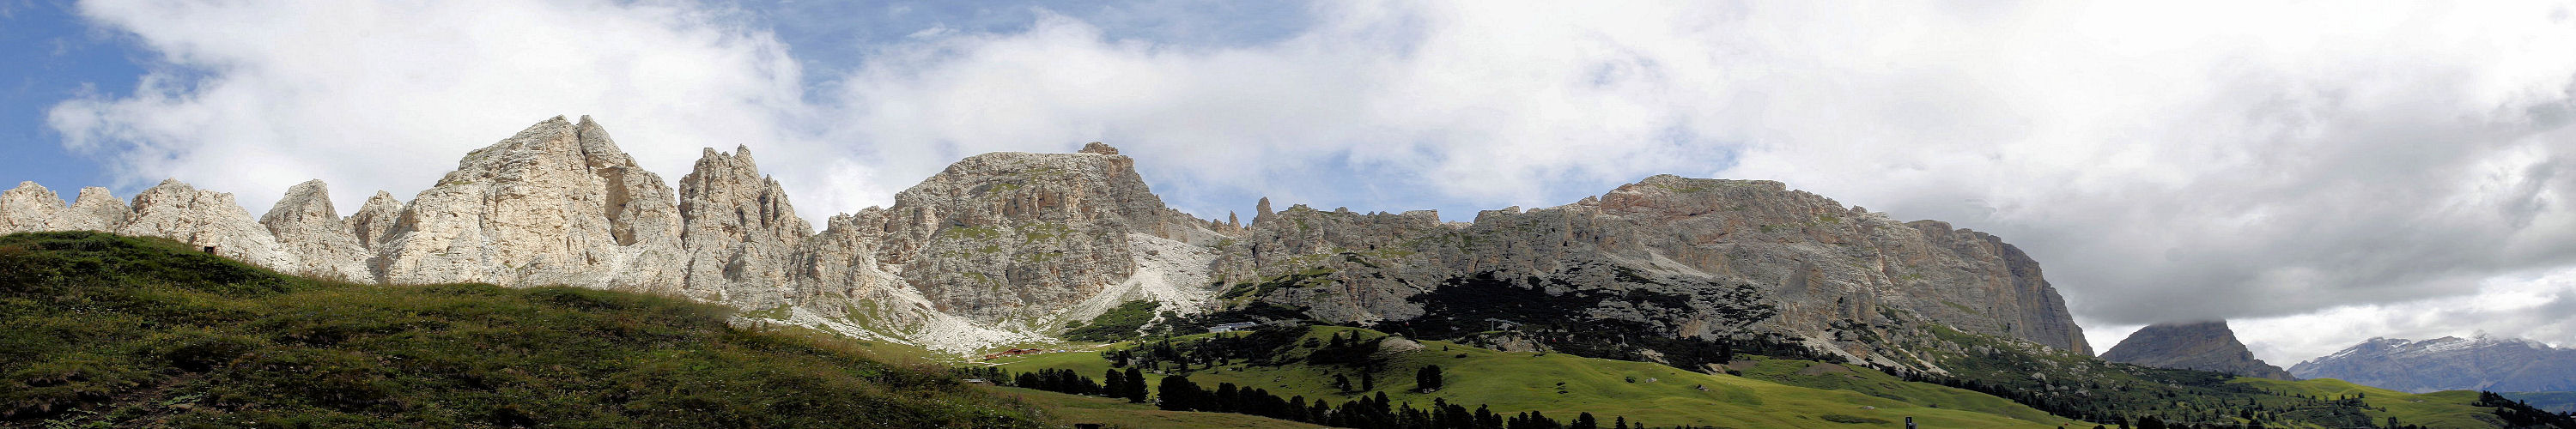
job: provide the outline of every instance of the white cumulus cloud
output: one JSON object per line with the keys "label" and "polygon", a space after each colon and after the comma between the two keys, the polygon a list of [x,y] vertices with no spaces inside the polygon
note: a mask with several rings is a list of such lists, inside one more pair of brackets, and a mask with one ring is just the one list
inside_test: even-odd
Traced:
{"label": "white cumulus cloud", "polygon": [[318,177],[332,184],[336,205],[351,212],[374,190],[391,190],[404,200],[433,183],[469,150],[496,142],[519,129],[556,115],[594,115],[645,167],[676,181],[705,146],[728,150],[747,143],[775,170],[801,171],[818,178],[844,157],[797,135],[804,110],[802,74],[780,41],[725,11],[682,3],[478,1],[398,2],[317,1],[241,2],[96,0],[80,3],[80,14],[124,35],[157,56],[131,96],[78,98],[55,106],[49,118],[69,147],[106,158],[122,189],[137,189],[166,177],[237,194],[253,213],[262,212],[292,184]]}

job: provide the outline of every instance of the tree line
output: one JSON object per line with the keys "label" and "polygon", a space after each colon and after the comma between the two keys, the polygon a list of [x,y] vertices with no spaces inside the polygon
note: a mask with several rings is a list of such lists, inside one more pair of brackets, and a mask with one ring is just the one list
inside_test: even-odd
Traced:
{"label": "tree line", "polygon": [[[1220,382],[1213,390],[1201,386],[1183,374],[1164,375],[1150,396],[1142,371],[1135,367],[1107,370],[1099,380],[1063,368],[1014,373],[996,367],[960,368],[959,375],[989,380],[997,384],[1063,393],[1127,399],[1135,403],[1152,403],[1162,410],[1245,414],[1338,427],[1369,429],[1417,428],[1448,429],[1647,429],[1656,427],[1615,415],[1606,421],[1586,411],[1566,420],[1535,411],[1503,414],[1481,404],[1471,408],[1437,398],[1426,407],[1391,402],[1384,392],[1362,396],[1336,404],[1322,398],[1310,400],[1300,395],[1284,398],[1263,389]],[[1417,377],[1438,376],[1439,370],[1426,367]],[[1692,426],[1661,426],[1665,428],[1692,429]]]}

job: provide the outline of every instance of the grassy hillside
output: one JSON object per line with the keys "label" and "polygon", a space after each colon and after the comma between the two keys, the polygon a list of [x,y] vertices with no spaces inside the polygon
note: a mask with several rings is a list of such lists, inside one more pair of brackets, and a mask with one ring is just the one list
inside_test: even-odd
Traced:
{"label": "grassy hillside", "polygon": [[1796,386],[1821,389],[1853,391],[1910,403],[1995,414],[2031,421],[2058,421],[2062,420],[2039,410],[2002,398],[1982,393],[1932,384],[1912,382],[1874,370],[1854,368],[1821,362],[1748,356],[1748,360],[1732,363],[1726,366],[1744,377]]}
{"label": "grassy hillside", "polygon": [[2393,417],[2401,424],[2443,428],[2497,427],[2503,423],[2493,413],[2491,408],[2469,405],[2479,397],[2476,391],[2450,391],[2415,394],[2361,385],[2334,379],[2319,379],[2287,381],[2253,378],[2239,378],[2231,382],[2285,395],[2294,395],[2312,398],[2333,398],[2356,397],[2367,406],[2363,411],[2375,423],[2384,424],[2387,419]]}
{"label": "grassy hillside", "polygon": [[[1340,402],[1366,395],[1386,394],[1393,402],[1426,405],[1437,399],[1471,408],[1480,404],[1499,412],[1539,411],[1562,419],[1588,411],[1606,422],[1614,417],[1660,426],[1707,425],[1734,427],[1877,427],[1913,417],[1925,427],[2052,427],[2069,421],[1991,396],[1944,387],[1894,381],[1884,374],[1839,373],[1835,376],[1858,376],[1853,387],[1880,393],[1800,387],[1744,377],[1698,373],[1655,364],[1578,357],[1559,353],[1502,352],[1439,341],[1419,342],[1419,348],[1389,344],[1361,359],[1338,355],[1328,345],[1333,335],[1351,335],[1373,339],[1387,335],[1358,328],[1315,327],[1294,333],[1276,349],[1257,353],[1239,353],[1230,358],[1190,367],[1190,379],[1209,388],[1222,383],[1265,389],[1274,394]],[[1004,368],[1021,372],[1052,368],[1096,376],[1113,367],[1103,353],[1146,353],[1160,340],[1147,340],[1095,350],[998,359]],[[1432,364],[1444,368],[1446,387],[1434,392],[1419,392],[1412,376],[1417,369]],[[1248,334],[1202,334],[1174,339],[1182,345],[1223,335],[1241,338]],[[1351,392],[1335,389],[1335,375],[1355,380]],[[1357,389],[1363,374],[1369,374],[1374,389]],[[1159,368],[1177,372],[1179,367],[1165,362]],[[1907,397],[1936,403],[1908,403]]]}
{"label": "grassy hillside", "polygon": [[167,240],[71,232],[0,236],[0,426],[124,427],[141,426],[495,427],[512,426],[651,427],[1038,427],[1041,410],[959,384],[944,373],[879,363],[850,343],[728,327],[723,308],[651,296],[567,288],[510,289],[478,284],[415,286],[352,285],[295,278],[201,253]]}

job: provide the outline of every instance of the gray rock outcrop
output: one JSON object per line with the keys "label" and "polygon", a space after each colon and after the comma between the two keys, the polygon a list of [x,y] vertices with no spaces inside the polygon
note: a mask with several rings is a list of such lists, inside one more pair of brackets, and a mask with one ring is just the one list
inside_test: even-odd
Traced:
{"label": "gray rock outcrop", "polygon": [[2155,367],[2211,371],[2243,376],[2296,381],[2291,372],[2257,359],[2233,334],[2224,321],[2155,324],[2140,329],[2100,356],[2106,360]]}

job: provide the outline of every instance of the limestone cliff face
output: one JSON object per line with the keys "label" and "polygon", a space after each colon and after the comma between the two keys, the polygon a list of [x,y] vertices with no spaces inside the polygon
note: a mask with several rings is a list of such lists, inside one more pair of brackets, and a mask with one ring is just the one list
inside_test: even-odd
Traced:
{"label": "limestone cliff face", "polygon": [[1293,207],[1279,213],[1262,213],[1218,262],[1220,277],[1234,281],[1321,272],[1320,280],[1262,291],[1263,300],[1336,321],[1415,324],[1480,307],[1477,296],[1534,292],[1579,304],[1551,310],[1519,309],[1522,314],[1632,322],[1649,334],[1687,338],[1717,338],[1755,332],[1787,333],[1855,357],[1890,364],[1915,364],[1863,339],[1905,334],[1889,328],[1923,320],[1967,331],[2023,339],[2060,349],[2091,353],[2060,299],[2027,255],[1993,237],[1935,222],[1902,223],[1771,181],[1735,181],[1656,176],[1571,205],[1524,211],[1517,208],[1480,212],[1472,224],[1441,224],[1431,212],[1364,214]]}
{"label": "limestone cliff face", "polygon": [[1145,186],[1128,157],[1103,153],[1058,154],[996,153],[969,157],[895,196],[877,258],[944,311],[982,323],[1039,320],[1120,282],[1134,272],[1135,260],[1129,252],[1128,233],[1155,231],[1165,207]]}
{"label": "limestone cliff face", "polygon": [[283,250],[296,260],[291,266],[276,268],[282,271],[316,277],[348,280],[371,281],[374,276],[365,263],[369,252],[355,237],[347,223],[341,219],[329,200],[327,186],[321,180],[313,180],[295,186],[261,218],[261,222],[274,236]]}
{"label": "limestone cliff face", "polygon": [[656,175],[641,170],[586,116],[577,124],[555,117],[467,155],[455,170],[415,198],[377,250],[373,262],[387,281],[396,283],[485,282],[507,285],[565,285],[653,292],[676,292],[681,286],[673,281],[680,267],[679,224],[670,189]]}
{"label": "limestone cliff face", "polygon": [[2245,345],[2238,341],[2224,321],[2155,324],[2142,328],[2100,356],[2106,360],[2156,367],[2201,370],[2245,376],[2283,380],[2296,380],[2290,372],[2255,358]]}
{"label": "limestone cliff face", "polygon": [[350,234],[363,248],[375,249],[389,239],[403,216],[404,204],[396,199],[390,192],[378,191],[365,202],[360,209],[346,220],[350,230]]}
{"label": "limestone cliff face", "polygon": [[681,179],[678,211],[682,219],[682,246],[689,250],[684,280],[687,296],[745,307],[768,307],[785,305],[790,294],[790,253],[813,232],[810,225],[796,215],[781,185],[759,172],[747,146],[727,155],[707,148],[691,173]]}

